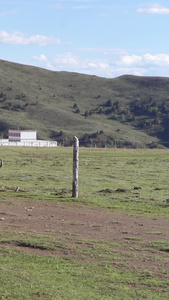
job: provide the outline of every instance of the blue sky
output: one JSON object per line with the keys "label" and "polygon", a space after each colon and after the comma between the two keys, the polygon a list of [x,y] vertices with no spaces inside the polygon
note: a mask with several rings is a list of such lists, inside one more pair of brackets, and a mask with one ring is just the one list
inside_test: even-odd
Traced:
{"label": "blue sky", "polygon": [[149,76],[169,76],[169,42],[168,38],[169,24],[169,0],[163,0],[152,1],[146,0],[36,0],[1,0],[0,13],[0,59],[29,65],[33,65],[55,71],[64,71],[75,72],[103,77],[112,78],[126,74]]}

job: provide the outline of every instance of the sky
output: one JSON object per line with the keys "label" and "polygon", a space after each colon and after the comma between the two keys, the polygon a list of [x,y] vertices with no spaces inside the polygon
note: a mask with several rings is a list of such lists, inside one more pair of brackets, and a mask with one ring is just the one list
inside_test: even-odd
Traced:
{"label": "sky", "polygon": [[66,71],[99,76],[100,77],[113,78],[127,74],[142,76],[158,76],[169,77],[169,0],[163,0],[151,1],[147,0],[0,0],[0,59],[23,64],[35,66],[54,71]]}

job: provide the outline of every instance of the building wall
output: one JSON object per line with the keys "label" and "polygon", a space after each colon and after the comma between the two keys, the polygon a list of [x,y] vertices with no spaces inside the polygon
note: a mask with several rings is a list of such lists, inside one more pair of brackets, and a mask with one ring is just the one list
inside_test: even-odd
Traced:
{"label": "building wall", "polygon": [[16,130],[9,130],[8,133],[8,137],[9,141],[20,141],[20,131]]}
{"label": "building wall", "polygon": [[21,141],[28,140],[26,141],[31,140],[36,140],[37,138],[37,132],[35,131],[20,131],[21,137]]}
{"label": "building wall", "polygon": [[35,141],[37,138],[37,131],[28,131],[24,130],[26,131],[16,130],[9,130],[8,133],[8,137],[9,141],[18,141],[16,142],[25,141]]}

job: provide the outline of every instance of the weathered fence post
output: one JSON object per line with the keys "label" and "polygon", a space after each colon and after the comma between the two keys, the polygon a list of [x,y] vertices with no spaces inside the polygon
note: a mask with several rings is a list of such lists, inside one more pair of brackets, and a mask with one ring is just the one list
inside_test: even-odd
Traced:
{"label": "weathered fence post", "polygon": [[73,182],[72,193],[72,197],[77,198],[78,198],[78,178],[79,162],[79,141],[77,137],[75,135],[74,139],[73,148]]}

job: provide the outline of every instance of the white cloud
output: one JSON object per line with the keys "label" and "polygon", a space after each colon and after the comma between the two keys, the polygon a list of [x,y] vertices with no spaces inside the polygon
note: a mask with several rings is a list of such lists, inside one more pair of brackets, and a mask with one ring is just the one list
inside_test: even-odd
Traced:
{"label": "white cloud", "polygon": [[93,69],[96,69],[103,70],[103,71],[108,69],[109,68],[109,64],[105,62],[101,62],[97,61],[98,62],[89,62],[88,61],[87,66]]}
{"label": "white cloud", "polygon": [[116,69],[116,72],[118,72],[121,74],[130,74],[137,75],[142,76],[140,75],[153,76],[169,76],[169,55],[167,54],[154,54],[146,53],[141,55],[129,54],[122,54],[122,53],[118,56],[120,57],[116,56],[114,64]]}
{"label": "white cloud", "polygon": [[144,58],[145,63],[152,64],[160,66],[169,66],[169,55],[165,54],[158,54],[156,55],[146,54],[145,53]]}
{"label": "white cloud", "polygon": [[119,63],[119,64],[125,66],[123,65],[128,66],[137,65],[142,63],[142,57],[134,54],[130,55],[125,55],[121,56]]}
{"label": "white cloud", "polygon": [[[45,55],[35,56],[34,55],[33,59],[39,62],[41,67],[49,68],[49,69],[53,70],[64,71],[74,72],[86,74],[95,75],[105,77],[111,77],[112,74],[111,67],[108,62],[102,59],[92,59],[88,58],[84,59],[83,57],[76,55],[72,53],[66,53],[62,54],[56,55],[54,59],[50,61],[47,59]],[[49,67],[50,64],[50,68]]]}
{"label": "white cloud", "polygon": [[65,53],[67,54],[59,55],[54,59],[54,64],[57,68],[58,69],[62,70],[66,70],[66,69],[71,71],[76,72],[87,74],[91,74],[91,75],[95,74],[99,76],[106,76],[111,74],[110,68],[111,70],[111,68],[109,64],[106,60],[102,59],[83,58],[83,57],[69,53]]}
{"label": "white cloud", "polygon": [[117,62],[118,65],[129,66],[135,66],[151,64],[153,65],[164,66],[169,65],[169,55],[167,54],[157,54],[153,55],[148,53],[141,55],[130,54],[120,55],[119,59]]}
{"label": "white cloud", "polygon": [[137,11],[140,13],[155,14],[169,14],[169,8],[165,7],[162,6],[156,3],[157,4],[154,4],[148,7],[144,8],[139,8]]}
{"label": "white cloud", "polygon": [[147,71],[147,69],[143,67],[139,67],[135,66],[131,68],[129,67],[121,67],[115,68],[115,72],[114,70],[115,76],[118,76],[128,74],[138,76],[145,76],[143,75],[147,76],[146,75],[148,76]]}
{"label": "white cloud", "polygon": [[48,61],[47,57],[43,54],[39,55],[41,56],[34,56],[33,59],[40,61],[38,62],[43,62],[44,63],[48,62]]}
{"label": "white cloud", "polygon": [[22,33],[19,32],[9,33],[5,31],[0,31],[0,44],[10,44],[25,45],[34,44],[42,46],[46,46],[50,44],[58,44],[58,45],[62,44],[61,40],[57,38],[53,37],[50,37],[42,35],[36,34],[38,35],[33,35],[29,37],[27,37]]}
{"label": "white cloud", "polygon": [[54,60],[54,65],[57,65],[61,67],[59,68],[65,68],[65,66],[68,66],[68,68],[77,67],[79,64],[79,58],[76,56],[70,53],[64,53],[66,54],[57,55]]}
{"label": "white cloud", "polygon": [[82,49],[76,55],[70,52],[56,55],[53,59],[48,59],[43,53],[39,56],[35,56],[34,59],[38,62],[38,66],[57,71],[64,71],[75,72],[84,74],[95,75],[110,78],[119,76],[125,74],[130,74],[140,76],[169,76],[169,54],[156,54],[144,53],[140,55],[128,53],[121,49],[107,49],[106,57],[102,54],[105,53],[105,49],[95,49],[95,54],[101,53],[100,54],[97,59],[93,57],[95,56],[92,49],[86,49],[87,53],[91,51],[91,57],[89,53],[88,58],[83,58]]}
{"label": "white cloud", "polygon": [[41,67],[45,67],[47,69],[51,70],[55,70],[55,68],[52,64],[44,54],[42,54],[38,56],[34,56],[32,59],[35,61],[39,62]]}

